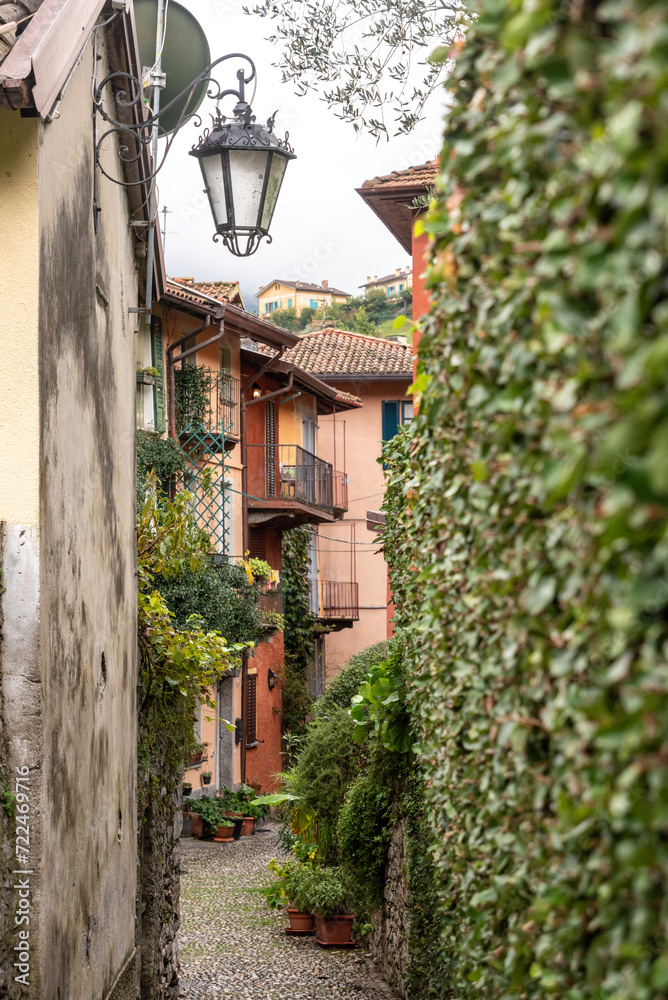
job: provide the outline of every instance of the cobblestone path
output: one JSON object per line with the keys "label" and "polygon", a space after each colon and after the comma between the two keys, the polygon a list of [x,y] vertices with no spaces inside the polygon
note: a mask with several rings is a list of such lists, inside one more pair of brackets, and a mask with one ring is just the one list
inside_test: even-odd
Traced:
{"label": "cobblestone path", "polygon": [[182,850],[181,929],[179,933],[181,966],[180,997],[186,1000],[387,1000],[395,995],[383,982],[364,957],[363,949],[347,950],[324,950],[311,938],[291,938],[282,933],[287,921],[283,913],[269,910],[263,897],[253,890],[271,880],[266,863],[280,852],[274,832],[259,833],[226,845],[187,839],[181,841]]}

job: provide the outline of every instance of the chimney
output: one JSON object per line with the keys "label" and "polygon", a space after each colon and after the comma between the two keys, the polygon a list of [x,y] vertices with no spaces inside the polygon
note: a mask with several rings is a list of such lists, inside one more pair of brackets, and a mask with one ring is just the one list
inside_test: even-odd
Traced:
{"label": "chimney", "polygon": [[328,289],[328,280],[323,280],[322,283],[322,289]]}
{"label": "chimney", "polygon": [[366,277],[366,282],[367,284],[371,282],[371,277],[369,276]]}
{"label": "chimney", "polygon": [[400,268],[396,268],[395,271],[395,277],[400,277],[402,273],[402,269]]}

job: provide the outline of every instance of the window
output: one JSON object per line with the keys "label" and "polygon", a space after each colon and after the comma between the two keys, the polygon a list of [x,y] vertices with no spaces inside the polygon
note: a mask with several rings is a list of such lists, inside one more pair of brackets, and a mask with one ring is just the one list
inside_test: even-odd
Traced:
{"label": "window", "polygon": [[399,427],[411,421],[413,417],[413,404],[412,400],[392,400],[382,402],[382,438],[383,442],[389,441],[395,436],[398,431]]}
{"label": "window", "polygon": [[247,677],[246,694],[246,702],[244,708],[244,727],[246,743],[247,748],[257,746],[257,738],[256,708],[257,686],[257,674],[251,674],[249,673]]}
{"label": "window", "polygon": [[404,284],[400,284],[399,286],[399,290],[400,292],[404,290]]}
{"label": "window", "polygon": [[317,310],[318,308],[318,302],[317,300],[312,298],[311,300],[310,298],[310,308],[313,309]]}
{"label": "window", "polygon": [[289,298],[288,301],[288,309],[292,308],[292,298]]}

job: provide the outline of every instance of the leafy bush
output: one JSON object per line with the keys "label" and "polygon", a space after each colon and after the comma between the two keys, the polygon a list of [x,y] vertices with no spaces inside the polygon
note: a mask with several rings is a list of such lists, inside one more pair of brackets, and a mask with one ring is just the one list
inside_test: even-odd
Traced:
{"label": "leafy bush", "polygon": [[668,202],[668,119],[665,114],[668,9],[663,2],[502,3],[485,0],[455,63],[443,161],[443,190],[428,224],[435,240],[430,282],[436,302],[420,342],[420,409],[409,435],[399,434],[385,457],[391,463],[384,539],[397,611],[395,621],[411,679],[410,702],[421,733],[441,925],[441,994],[454,997],[652,1000],[668,995],[668,864],[664,836],[668,790],[668,616],[666,534],[668,527],[667,278]]}
{"label": "leafy bush", "polygon": [[262,634],[262,616],[259,609],[257,588],[249,584],[246,574],[241,567],[230,564],[215,566],[208,564],[194,573],[187,568],[177,577],[159,580],[160,591],[180,627],[184,627],[192,614],[199,615],[205,627],[222,633],[229,642],[258,642]]}
{"label": "leafy bush", "polygon": [[339,673],[331,682],[325,693],[315,704],[313,710],[316,718],[327,717],[333,709],[338,707],[349,708],[353,698],[358,692],[360,686],[364,681],[367,673],[370,668],[379,664],[387,657],[389,649],[389,641],[383,640],[355,654],[344,666]]}
{"label": "leafy bush", "polygon": [[315,817],[318,843],[322,857],[336,857],[335,834],[340,811],[348,788],[355,778],[364,758],[364,751],[351,740],[355,724],[344,709],[338,709],[326,719],[319,719],[309,725],[296,763],[286,776],[286,783],[288,791],[298,797],[300,810],[304,813],[311,813]]}
{"label": "leafy bush", "polygon": [[176,441],[170,438],[165,439],[157,437],[142,430],[137,430],[137,485],[138,507],[143,503],[148,474],[153,472],[158,484],[165,495],[169,495],[173,492],[177,478],[182,474],[185,467],[185,459]]}
{"label": "leafy bush", "polygon": [[370,918],[375,909],[382,904],[385,866],[390,838],[390,809],[394,780],[401,766],[395,755],[381,750],[374,755],[368,769],[358,777],[347,793],[337,825],[338,855],[340,863],[350,877],[350,881],[355,887],[355,911],[358,918]]}

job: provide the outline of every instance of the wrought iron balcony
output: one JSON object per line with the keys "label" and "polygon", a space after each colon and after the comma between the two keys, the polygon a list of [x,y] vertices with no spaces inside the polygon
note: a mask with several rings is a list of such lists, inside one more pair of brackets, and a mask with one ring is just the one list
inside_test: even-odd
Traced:
{"label": "wrought iron balcony", "polygon": [[261,616],[271,613],[282,614],[283,608],[282,593],[280,589],[271,588],[264,591],[260,591],[258,602],[258,606]]}
{"label": "wrought iron balcony", "polygon": [[248,444],[247,479],[249,518],[252,523],[273,521],[289,515],[293,523],[317,523],[323,520],[332,520],[334,516],[333,470],[331,465],[297,445],[270,445]]}
{"label": "wrought iron balcony", "polygon": [[174,372],[174,381],[176,424],[178,435],[181,439],[219,439],[221,445],[229,447],[239,440],[239,380],[226,372],[214,371],[207,367],[186,365]]}
{"label": "wrought iron balcony", "polygon": [[322,580],[319,584],[320,590],[320,617],[331,621],[342,620],[355,621],[359,620],[359,586],[357,582],[343,582]]}
{"label": "wrought iron balcony", "polygon": [[348,510],[348,479],[346,474],[335,470],[333,473],[333,504],[335,512],[338,515]]}

